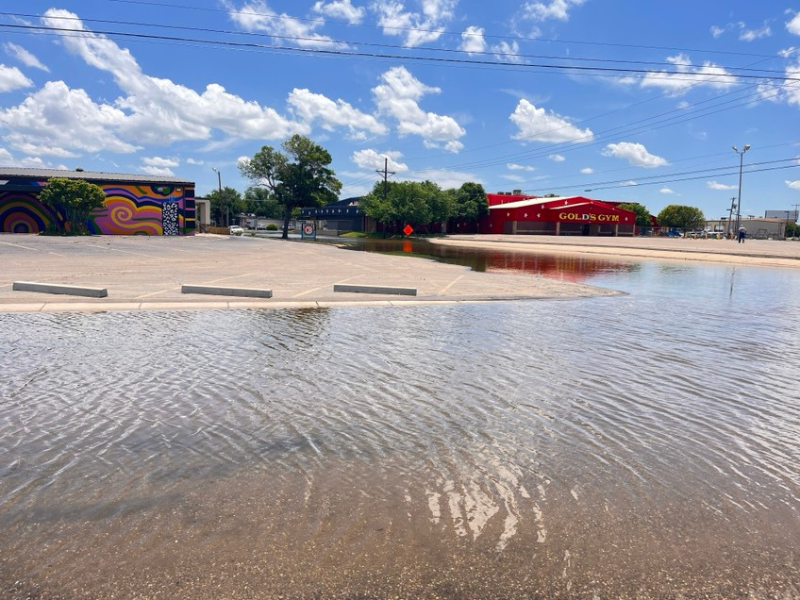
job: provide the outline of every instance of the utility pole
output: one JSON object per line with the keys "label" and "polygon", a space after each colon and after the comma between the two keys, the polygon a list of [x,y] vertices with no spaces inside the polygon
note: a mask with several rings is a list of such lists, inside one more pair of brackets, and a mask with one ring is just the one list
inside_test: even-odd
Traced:
{"label": "utility pole", "polygon": [[738,154],[740,159],[739,176],[737,212],[736,230],[735,231],[737,235],[741,222],[741,201],[742,183],[743,161],[744,154],[752,147],[748,144],[744,144],[740,152],[736,146],[731,147]]}
{"label": "utility pole", "polygon": [[[395,172],[388,171],[388,157],[385,157],[385,162],[383,170],[376,170],[376,172],[383,175],[383,179],[384,183],[383,188],[383,199],[386,200],[388,192],[388,176],[396,174]],[[385,239],[386,234],[385,226],[383,234]]]}
{"label": "utility pole", "polygon": [[[218,198],[220,203],[223,201],[222,196],[221,173],[217,168],[213,167],[212,166],[212,170],[218,175],[218,186],[219,194]],[[228,207],[227,213],[226,226],[230,226],[230,208],[228,204],[227,209]]]}
{"label": "utility pole", "polygon": [[377,173],[382,174],[384,179],[383,192],[383,197],[385,201],[388,191],[388,176],[396,174],[396,172],[392,172],[388,171],[388,159],[389,158],[385,157],[385,164],[383,170],[376,170]]}
{"label": "utility pole", "polygon": [[[735,201],[738,199],[735,197],[731,197],[731,205],[729,210],[728,229],[728,237],[730,238],[734,237],[731,235],[732,231],[732,216],[733,212],[736,207]],[[732,232],[735,233],[735,230]]]}

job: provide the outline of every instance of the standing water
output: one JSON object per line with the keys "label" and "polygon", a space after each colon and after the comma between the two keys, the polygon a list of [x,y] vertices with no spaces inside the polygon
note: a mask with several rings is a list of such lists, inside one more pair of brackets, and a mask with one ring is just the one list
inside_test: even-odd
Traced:
{"label": "standing water", "polygon": [[[684,263],[596,263],[552,274],[625,291],[628,295],[576,300],[302,310],[80,314],[0,314],[0,596],[55,598],[417,598],[497,598],[800,597],[800,272]],[[519,269],[518,256],[502,259]]]}

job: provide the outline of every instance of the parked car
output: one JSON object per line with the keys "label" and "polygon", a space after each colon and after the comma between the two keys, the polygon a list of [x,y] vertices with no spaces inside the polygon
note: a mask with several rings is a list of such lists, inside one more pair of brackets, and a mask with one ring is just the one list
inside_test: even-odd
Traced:
{"label": "parked car", "polygon": [[244,234],[244,229],[241,227],[237,225],[231,225],[229,228],[229,234],[232,235],[236,235],[240,236]]}

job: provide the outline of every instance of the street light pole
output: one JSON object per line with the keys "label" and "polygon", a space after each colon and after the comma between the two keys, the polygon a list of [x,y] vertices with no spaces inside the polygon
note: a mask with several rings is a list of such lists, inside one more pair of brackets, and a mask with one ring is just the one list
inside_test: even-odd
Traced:
{"label": "street light pole", "polygon": [[741,198],[742,186],[743,160],[744,154],[752,147],[748,144],[745,144],[740,152],[736,146],[732,146],[732,149],[740,156],[740,161],[738,194],[737,211],[737,217],[735,233],[737,235],[740,227],[741,210],[742,202]]}
{"label": "street light pole", "polygon": [[732,232],[732,215],[733,211],[736,207],[736,199],[734,196],[731,200],[731,205],[729,210],[728,229],[728,237],[729,239],[733,237]]}
{"label": "street light pole", "polygon": [[[219,194],[218,198],[220,203],[223,201],[222,196],[221,173],[217,168],[213,167],[212,166],[212,170],[218,175],[218,188]],[[230,226],[230,208],[231,207],[227,206],[227,213],[226,226]]]}

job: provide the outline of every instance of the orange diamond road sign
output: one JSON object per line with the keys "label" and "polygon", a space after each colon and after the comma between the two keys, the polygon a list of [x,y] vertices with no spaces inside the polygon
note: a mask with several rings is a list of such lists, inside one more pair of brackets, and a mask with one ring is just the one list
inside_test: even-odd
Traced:
{"label": "orange diamond road sign", "polygon": [[414,231],[414,229],[408,224],[404,227],[403,232],[404,234],[408,236],[410,236]]}

